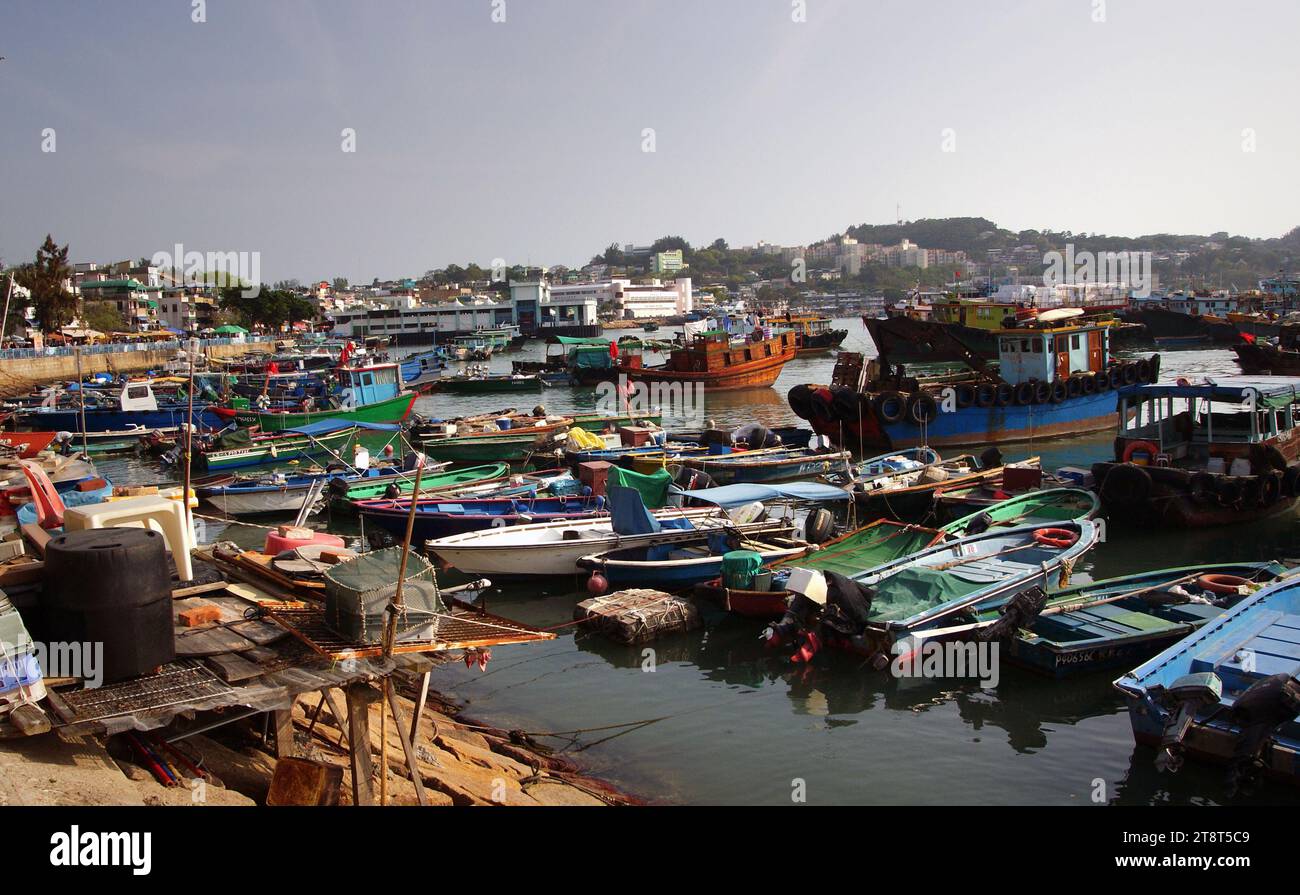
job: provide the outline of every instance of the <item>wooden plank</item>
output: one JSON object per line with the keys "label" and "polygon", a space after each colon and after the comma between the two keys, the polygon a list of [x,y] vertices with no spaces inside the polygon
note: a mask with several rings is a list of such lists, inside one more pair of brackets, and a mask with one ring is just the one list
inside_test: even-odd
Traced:
{"label": "wooden plank", "polygon": [[421,674],[421,679],[418,696],[415,702],[409,736],[412,741],[416,741],[420,719],[428,700],[430,685],[431,671],[426,671]]}
{"label": "wooden plank", "polygon": [[0,566],[0,588],[11,588],[34,583],[42,581],[44,576],[44,562],[37,560],[20,561]]}
{"label": "wooden plank", "polygon": [[221,581],[174,589],[171,596],[175,600],[184,599],[202,594],[211,593],[225,590],[228,586],[227,582]]}
{"label": "wooden plank", "polygon": [[294,733],[292,708],[285,710],[276,710],[272,714],[275,736],[277,758],[286,758],[294,756]]}
{"label": "wooden plank", "polygon": [[[385,683],[389,706],[391,710],[402,746],[409,774],[420,806],[428,806],[425,788],[419,770],[415,752],[412,745],[412,738],[408,735],[402,710],[390,677]],[[386,742],[383,748],[388,748]]]}
{"label": "wooden plank", "polygon": [[349,751],[352,779],[353,804],[357,806],[374,806],[373,777],[369,724],[369,706],[380,698],[374,687],[363,683],[354,683],[347,687]]}
{"label": "wooden plank", "polygon": [[23,535],[33,547],[36,553],[43,558],[45,553],[46,546],[52,538],[49,532],[43,529],[37,523],[26,523],[19,526]]}
{"label": "wooden plank", "polygon": [[241,652],[256,646],[253,642],[226,628],[211,626],[210,627],[190,629],[177,629],[175,636],[175,648],[178,656],[191,657],[206,657],[229,653]]}
{"label": "wooden plank", "polygon": [[237,654],[227,652],[207,657],[204,661],[221,679],[228,683],[234,684],[261,676],[264,672],[263,668],[255,663]]}

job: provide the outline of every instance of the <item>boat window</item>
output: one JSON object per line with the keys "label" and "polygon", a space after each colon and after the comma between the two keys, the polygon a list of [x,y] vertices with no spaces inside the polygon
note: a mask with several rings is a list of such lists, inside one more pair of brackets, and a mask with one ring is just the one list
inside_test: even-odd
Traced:
{"label": "boat window", "polygon": [[131,399],[136,399],[147,398],[149,394],[149,390],[148,386],[138,386],[128,388],[127,396]]}
{"label": "boat window", "polygon": [[1074,334],[1071,338],[1071,345],[1072,349],[1079,349],[1081,344],[1080,341],[1080,334]]}

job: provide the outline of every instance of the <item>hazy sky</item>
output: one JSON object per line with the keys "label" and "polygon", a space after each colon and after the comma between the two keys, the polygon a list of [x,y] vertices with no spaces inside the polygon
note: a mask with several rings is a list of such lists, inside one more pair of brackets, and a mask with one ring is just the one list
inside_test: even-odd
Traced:
{"label": "hazy sky", "polygon": [[[1075,0],[806,0],[806,23],[789,0],[206,0],[206,23],[192,22],[192,0],[0,1],[0,259],[25,260],[49,231],[80,261],[147,256],[181,241],[188,251],[260,251],[262,279],[417,275],[450,262],[582,264],[611,241],[643,243],[670,233],[693,241],[807,243],[858,223],[927,217],[983,215],[1006,227],[1134,234],[1166,231],[1277,236],[1300,223],[1300,124],[1294,108],[1300,77],[1300,4],[1293,0],[1110,0]],[[344,128],[356,129],[356,152],[342,152]],[[55,153],[41,152],[44,128],[54,128]],[[655,130],[655,152],[643,152],[645,128]]]}

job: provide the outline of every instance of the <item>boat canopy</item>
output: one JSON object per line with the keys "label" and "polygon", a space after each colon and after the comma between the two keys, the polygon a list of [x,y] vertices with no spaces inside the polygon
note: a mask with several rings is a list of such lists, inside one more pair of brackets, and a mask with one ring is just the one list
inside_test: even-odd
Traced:
{"label": "boat canopy", "polygon": [[567,346],[593,345],[599,345],[608,348],[609,339],[601,337],[583,337],[553,336],[547,341],[553,344],[559,344]]}
{"label": "boat canopy", "polygon": [[352,428],[375,431],[396,432],[401,430],[400,425],[390,424],[374,423],[333,418],[318,421],[294,428],[287,428],[282,431],[309,436],[316,436],[328,434]]}
{"label": "boat canopy", "polygon": [[1137,401],[1170,397],[1207,399],[1214,402],[1227,403],[1245,403],[1252,400],[1259,405],[1274,409],[1281,408],[1300,401],[1300,377],[1273,376],[1256,377],[1230,376],[1216,378],[1199,384],[1179,385],[1168,384],[1143,386],[1130,394],[1130,400]]}
{"label": "boat canopy", "polygon": [[733,508],[757,501],[782,499],[816,501],[849,500],[851,495],[842,488],[826,484],[811,482],[790,482],[781,484],[742,483],[681,492],[683,496],[714,504],[726,508]]}

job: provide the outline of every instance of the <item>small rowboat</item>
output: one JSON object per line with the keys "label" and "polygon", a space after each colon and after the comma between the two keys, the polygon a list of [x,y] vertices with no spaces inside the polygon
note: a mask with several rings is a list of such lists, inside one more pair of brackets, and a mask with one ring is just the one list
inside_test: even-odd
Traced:
{"label": "small rowboat", "polygon": [[805,448],[772,448],[724,455],[693,454],[680,456],[675,460],[682,465],[706,473],[719,485],[791,481],[825,475],[847,465],[851,455],[849,451],[821,451]]}
{"label": "small rowboat", "polygon": [[[651,546],[698,540],[701,534],[716,530],[737,531],[747,536],[758,536],[780,524],[769,522],[736,524],[715,508],[702,507],[686,509],[670,508],[652,511],[659,530],[628,534],[614,531],[614,519],[609,517],[530,524],[465,533],[426,542],[426,550],[448,565],[466,574],[491,576],[536,575],[572,575],[577,571],[579,561],[583,556],[621,546]],[[668,527],[684,521],[690,526],[685,528]]]}
{"label": "small rowboat", "polygon": [[[892,518],[901,521],[919,521],[931,514],[934,494],[939,488],[978,484],[1001,476],[1005,467],[1000,465],[983,467],[978,459],[971,455],[961,455],[937,463],[896,473],[876,476],[851,486],[860,515],[864,518]],[[1039,458],[1033,457],[1017,465],[1038,465]]]}
{"label": "small rowboat", "polygon": [[[692,540],[651,546],[641,545],[588,554],[578,560],[578,566],[604,578],[611,588],[627,586],[649,587],[667,591],[681,590],[719,576],[722,571],[724,554],[733,550],[749,550],[758,553],[764,565],[806,554],[812,545],[788,537],[793,531],[793,525],[778,522],[776,529],[752,539],[743,536],[727,538],[723,533],[697,534]],[[726,540],[725,548],[717,545],[713,540],[721,536]]]}
{"label": "small rowboat", "polygon": [[1178,769],[1185,757],[1230,764],[1230,788],[1251,783],[1258,770],[1294,783],[1300,781],[1300,685],[1300,578],[1291,576],[1265,587],[1115,682],[1127,700],[1135,741],[1160,748],[1156,767]]}
{"label": "small rowboat", "polygon": [[994,531],[937,545],[849,577],[869,598],[858,595],[858,605],[841,604],[833,591],[828,605],[841,609],[843,619],[866,618],[848,633],[841,627],[822,631],[825,609],[812,618],[799,616],[793,607],[769,633],[769,643],[775,646],[813,630],[822,641],[871,657],[876,668],[888,666],[891,655],[916,655],[929,643],[972,639],[998,619],[997,609],[1036,589],[1049,590],[1059,583],[1063,567],[1074,563],[1099,541],[1099,528],[1090,521],[1064,522],[1049,530],[1030,526]]}
{"label": "small rowboat", "polygon": [[[822,549],[809,555],[773,564],[771,571],[778,583],[783,570],[793,567],[837,572],[850,576],[925,549],[943,539],[943,534],[938,530],[886,520],[879,520],[822,545]],[[764,591],[735,589],[726,587],[721,577],[696,586],[695,594],[718,604],[736,615],[766,620],[779,619],[786,611],[790,595],[779,583]]]}
{"label": "small rowboat", "polygon": [[[540,522],[590,518],[607,514],[604,497],[590,496],[490,499],[420,498],[414,517],[413,542],[419,543],[469,531]],[[405,536],[411,499],[358,501],[357,509],[367,526],[376,525],[399,537]]]}
{"label": "small rowboat", "polygon": [[1049,525],[1062,521],[1093,519],[1099,511],[1100,502],[1094,492],[1072,488],[1059,488],[1029,492],[991,505],[947,524],[940,529],[949,537],[960,538],[994,527],[1006,528],[1028,525]]}
{"label": "small rowboat", "polygon": [[1016,664],[1060,678],[1107,668],[1128,667],[1197,630],[1222,614],[1250,593],[1277,579],[1287,569],[1276,561],[1196,566],[1159,570],[1080,585],[1051,593],[1043,611],[1032,621],[1023,623],[1006,646],[1006,655]]}
{"label": "small rowboat", "polygon": [[943,459],[935,449],[925,446],[886,453],[854,464],[846,470],[836,470],[824,477],[829,483],[846,486],[860,483],[865,487],[870,481],[940,463]]}
{"label": "small rowboat", "polygon": [[[374,469],[367,476],[341,478],[346,490],[340,494],[338,486],[332,484],[330,490],[335,502],[350,505],[350,501],[356,501],[382,498],[391,494],[390,489],[396,488],[400,495],[410,495],[414,489],[414,473],[393,470],[387,474],[379,474]],[[430,474],[430,469],[427,465],[421,479],[421,495],[430,494],[503,480],[509,475],[509,465],[498,463]]]}

